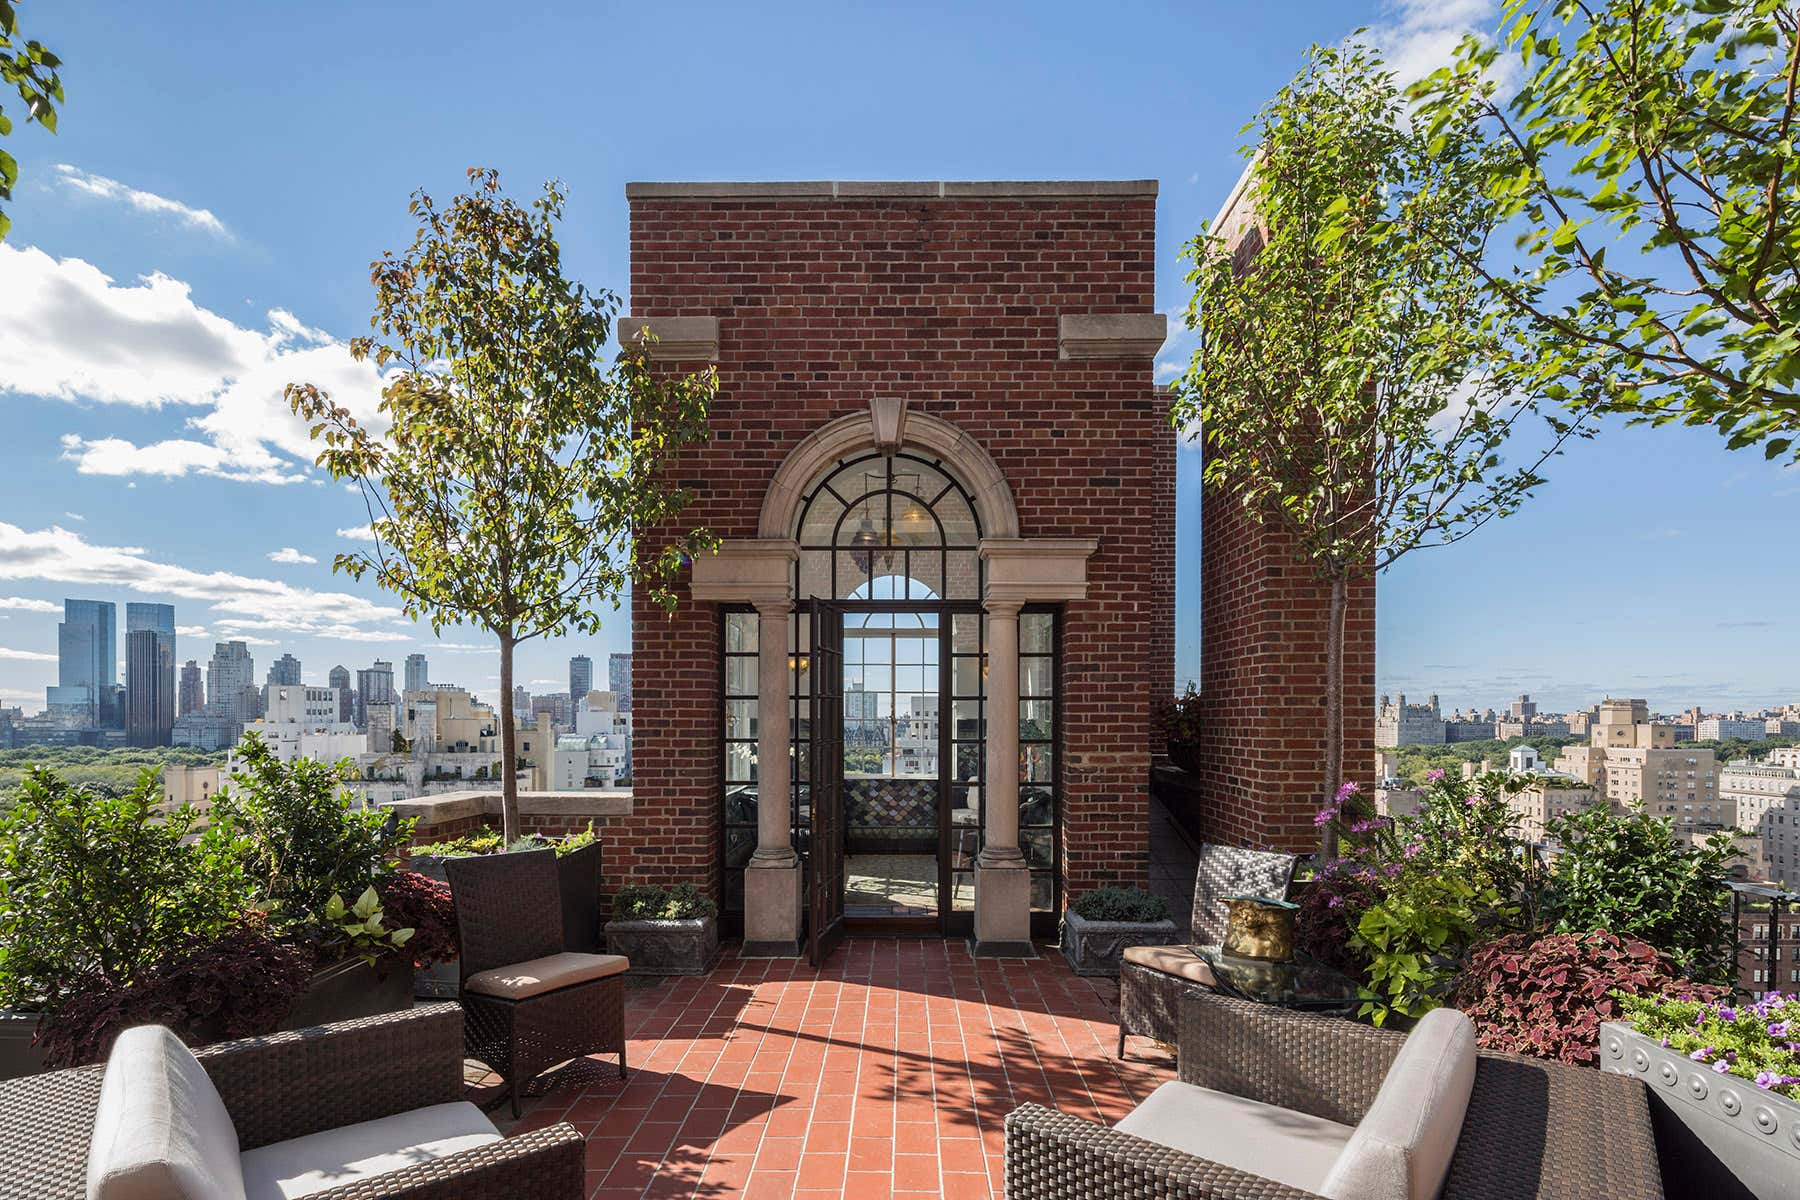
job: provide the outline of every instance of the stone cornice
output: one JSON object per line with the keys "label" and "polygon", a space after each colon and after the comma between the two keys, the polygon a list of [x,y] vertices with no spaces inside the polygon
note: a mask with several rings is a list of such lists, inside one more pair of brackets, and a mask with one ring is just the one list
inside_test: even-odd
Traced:
{"label": "stone cornice", "polygon": [[1124,359],[1153,357],[1167,338],[1167,317],[1161,313],[1136,314],[1064,314],[1059,316],[1058,329],[1059,357],[1064,360]]}
{"label": "stone cornice", "polygon": [[1159,184],[1155,179],[1135,180],[963,181],[783,181],[755,182],[709,181],[679,182],[633,182],[626,184],[626,199],[715,199],[796,198],[841,199],[878,198],[943,199],[999,197],[1058,197],[1157,196]]}
{"label": "stone cornice", "polygon": [[660,317],[620,317],[615,325],[621,344],[642,340],[643,331],[647,329],[654,339],[649,345],[649,356],[652,361],[714,361],[719,356],[719,319],[715,316],[664,316]]}
{"label": "stone cornice", "polygon": [[1086,599],[1087,589],[1086,561],[1098,548],[1098,540],[1090,538],[983,538],[979,553],[988,567],[983,601],[1007,604],[1057,602]]}
{"label": "stone cornice", "polygon": [[737,603],[777,602],[792,598],[792,570],[799,553],[796,541],[784,538],[727,539],[716,554],[702,554],[694,559],[691,592],[695,600]]}

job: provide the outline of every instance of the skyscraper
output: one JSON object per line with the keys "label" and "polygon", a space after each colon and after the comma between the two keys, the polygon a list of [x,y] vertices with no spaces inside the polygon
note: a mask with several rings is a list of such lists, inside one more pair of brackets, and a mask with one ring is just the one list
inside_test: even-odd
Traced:
{"label": "skyscraper", "polygon": [[356,697],[351,685],[351,676],[349,670],[341,665],[336,665],[328,673],[328,686],[338,690],[339,711],[338,720],[342,722],[351,722],[360,723],[359,716],[356,710]]}
{"label": "skyscraper", "polygon": [[134,746],[168,746],[176,713],[175,670],[176,633],[173,605],[131,602],[127,606],[127,681],[125,724],[128,743]]}
{"label": "skyscraper", "polygon": [[628,712],[632,710],[632,655],[628,653],[613,653],[609,656],[608,671],[608,688],[618,696],[618,712]]}
{"label": "skyscraper", "polygon": [[592,690],[593,674],[592,660],[586,654],[570,657],[569,664],[569,694],[577,704]]}
{"label": "skyscraper", "polygon": [[183,716],[202,711],[205,705],[205,692],[202,672],[196,660],[190,659],[181,667],[179,689],[178,716]]}
{"label": "skyscraper", "polygon": [[208,707],[212,714],[240,721],[254,720],[256,704],[254,700],[257,690],[254,680],[254,661],[244,641],[217,642],[207,674]]}
{"label": "skyscraper", "polygon": [[383,660],[376,660],[369,668],[357,671],[357,692],[359,705],[367,718],[369,706],[379,704],[390,704],[396,702],[393,663]]}
{"label": "skyscraper", "polygon": [[429,684],[429,670],[427,656],[422,653],[415,652],[408,655],[405,661],[404,676],[404,687],[406,691],[422,691],[427,689]]}
{"label": "skyscraper", "polygon": [[85,728],[108,727],[116,723],[117,714],[106,712],[117,678],[116,605],[107,601],[65,599],[65,616],[58,628],[58,684],[47,689],[47,707],[79,721]]}
{"label": "skyscraper", "polygon": [[290,653],[285,653],[273,662],[268,672],[266,681],[269,686],[299,686],[302,682],[300,661]]}

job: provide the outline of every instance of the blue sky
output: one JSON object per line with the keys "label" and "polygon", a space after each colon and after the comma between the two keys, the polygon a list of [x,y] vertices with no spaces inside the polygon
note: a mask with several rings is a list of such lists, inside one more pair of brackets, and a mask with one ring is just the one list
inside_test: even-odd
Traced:
{"label": "blue sky", "polygon": [[[22,26],[63,55],[69,99],[56,138],[21,124],[6,144],[22,163],[11,237],[0,248],[0,410],[7,435],[0,498],[0,702],[38,707],[54,674],[56,603],[64,595],[174,600],[184,657],[206,658],[215,637],[254,637],[259,674],[284,649],[302,658],[307,678],[424,648],[434,675],[492,693],[497,661],[477,631],[450,631],[441,642],[394,619],[392,599],[330,573],[329,561],[366,517],[357,498],[311,473],[279,397],[282,382],[303,377],[352,391],[369,385],[340,347],[367,324],[369,260],[410,238],[405,196],[417,185],[450,193],[467,165],[494,165],[517,194],[555,175],[570,187],[563,237],[569,267],[592,286],[626,286],[624,182],[634,179],[1160,178],[1159,306],[1172,311],[1185,301],[1177,249],[1217,207],[1239,171],[1239,128],[1298,65],[1305,46],[1367,26],[1407,73],[1442,60],[1463,28],[1492,28],[1491,1],[1124,5],[1097,19],[1092,5],[360,4],[155,6],[32,0],[19,6]],[[1605,691],[1721,708],[1800,698],[1800,638],[1794,637],[1800,476],[1726,450],[1710,432],[1612,429],[1555,464],[1550,485],[1525,512],[1457,547],[1415,555],[1380,581],[1381,686],[1483,705],[1529,690],[1552,708],[1590,702]],[[1197,672],[1197,459],[1183,451],[1179,679]],[[524,649],[518,677],[536,691],[562,686],[568,655],[629,648],[622,614],[600,637]],[[1189,350],[1178,340],[1162,356],[1166,376]]]}

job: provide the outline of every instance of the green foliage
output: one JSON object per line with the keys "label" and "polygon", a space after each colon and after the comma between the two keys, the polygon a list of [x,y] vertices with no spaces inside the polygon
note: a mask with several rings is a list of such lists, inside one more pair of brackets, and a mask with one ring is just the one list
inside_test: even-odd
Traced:
{"label": "green foliage", "polygon": [[[17,26],[16,3],[12,0],[0,0],[0,85],[15,92],[24,103],[26,123],[36,122],[52,133],[57,129],[57,104],[65,102],[65,94],[58,72],[61,62],[57,56],[35,40],[21,39]],[[18,176],[17,160],[0,148],[0,200],[10,201]],[[12,133],[13,121],[0,105],[0,137]],[[0,240],[4,239],[10,227],[10,218],[0,209]]]}
{"label": "green foliage", "polygon": [[158,768],[171,764],[186,766],[223,766],[228,756],[226,751],[208,752],[185,747],[140,748],[136,747],[110,748],[34,746],[0,751],[0,808],[5,806],[29,769],[35,766],[54,771],[63,781],[111,795],[121,795],[133,789],[145,767]]}
{"label": "green foliage", "polygon": [[714,916],[717,910],[711,898],[702,893],[693,884],[681,883],[666,889],[657,885],[633,884],[621,887],[614,901],[613,918],[620,920],[684,920]]}
{"label": "green foliage", "polygon": [[277,926],[299,929],[317,922],[334,894],[359,894],[390,870],[400,848],[405,845],[411,825],[376,811],[353,808],[341,784],[346,768],[302,759],[281,763],[257,734],[249,733],[239,745],[239,767],[213,803],[214,828],[230,835],[243,869],[256,881],[272,906]]}
{"label": "green foliage", "polygon": [[[1796,76],[1800,71],[1800,13],[1786,0],[1507,0],[1502,44],[1465,40],[1454,62],[1414,88],[1435,136],[1459,138],[1472,110],[1496,133],[1482,190],[1514,240],[1509,252],[1457,246],[1458,257],[1479,269],[1486,295],[1526,320],[1495,363],[1498,381],[1546,390],[1580,412],[1597,403],[1657,424],[1712,425],[1736,448],[1760,444],[1768,458],[1800,458],[1800,170],[1795,163]],[[1490,71],[1503,55],[1522,64],[1525,82],[1503,103]]]}
{"label": "green foliage", "polygon": [[328,929],[327,945],[336,949],[340,958],[358,957],[372,966],[381,955],[402,950],[415,932],[412,928],[390,928],[385,923],[382,902],[374,886],[370,886],[348,907],[340,894],[333,893],[323,911],[324,923]]}
{"label": "green foliage", "polygon": [[1153,715],[1154,724],[1167,743],[1179,745],[1199,744],[1202,730],[1201,698],[1195,685],[1190,681],[1185,694],[1156,703]]}
{"label": "green foliage", "polygon": [[1659,1040],[1664,1047],[1711,1067],[1716,1073],[1736,1075],[1789,1098],[1800,1101],[1800,997],[1779,996],[1754,1003],[1735,1004],[1727,1000],[1687,997],[1678,992],[1652,997],[1626,997],[1620,1002],[1626,1018],[1640,1034]]}
{"label": "green foliage", "polygon": [[591,820],[583,830],[574,832],[552,841],[551,847],[559,857],[576,850],[592,844],[598,840],[598,835]]}
{"label": "green foliage", "polygon": [[17,805],[0,820],[0,1007],[30,1010],[56,1007],[73,989],[96,985],[126,987],[166,957],[218,937],[252,908],[254,890],[226,839],[211,831],[190,842],[196,819],[189,809],[159,814],[160,791],[154,771],[145,771],[129,794],[113,798],[67,782],[48,770],[28,772]]}
{"label": "green foliage", "polygon": [[1461,957],[1482,933],[1484,917],[1509,911],[1492,887],[1478,888],[1462,877],[1411,871],[1380,900],[1364,911],[1352,936],[1351,948],[1368,958],[1367,988],[1358,1014],[1381,1026],[1394,1013],[1413,1019],[1441,1005],[1460,967]]}
{"label": "green foliage", "polygon": [[1084,919],[1095,921],[1146,923],[1168,919],[1170,915],[1168,904],[1163,897],[1137,887],[1100,887],[1084,893],[1070,907]]}
{"label": "green foliage", "polygon": [[1683,974],[1699,982],[1730,983],[1736,960],[1736,938],[1731,919],[1727,872],[1736,856],[1729,833],[1717,833],[1693,847],[1675,836],[1670,822],[1637,810],[1618,816],[1604,805],[1557,818],[1548,825],[1548,834],[1563,845],[1551,866],[1546,902],[1548,918],[1558,932],[1581,932],[1600,929],[1645,941],[1669,956]]}
{"label": "green foliage", "polygon": [[1587,737],[1534,735],[1509,739],[1489,739],[1433,745],[1406,745],[1398,748],[1396,770],[1399,778],[1410,785],[1418,786],[1424,783],[1427,772],[1438,769],[1457,774],[1464,763],[1490,762],[1504,764],[1511,750],[1522,745],[1532,746],[1546,762],[1553,762],[1561,750],[1569,746],[1587,743]]}
{"label": "green foliage", "polygon": [[[593,292],[565,275],[555,227],[563,209],[563,190],[552,182],[528,208],[502,195],[497,172],[473,168],[468,190],[443,208],[421,190],[408,207],[420,223],[409,251],[385,254],[373,267],[376,336],[354,339],[351,353],[385,370],[380,412],[386,430],[370,430],[312,384],[290,384],[286,395],[321,447],[316,461],[336,478],[356,481],[369,508],[375,549],[337,555],[333,567],[359,579],[367,574],[399,597],[408,616],[430,620],[434,631],[467,621],[495,635],[500,647],[500,694],[511,696],[514,646],[535,637],[599,632],[601,607],[617,610],[629,585],[667,610],[675,606],[674,579],[685,560],[717,543],[706,531],[682,529],[677,519],[692,497],[667,471],[684,447],[704,438],[715,372],[678,376],[654,369],[645,346],[627,334],[627,351],[605,362],[619,301],[608,292]],[[516,777],[502,771],[504,834],[519,836]],[[515,725],[503,720],[501,761],[516,761]]]}

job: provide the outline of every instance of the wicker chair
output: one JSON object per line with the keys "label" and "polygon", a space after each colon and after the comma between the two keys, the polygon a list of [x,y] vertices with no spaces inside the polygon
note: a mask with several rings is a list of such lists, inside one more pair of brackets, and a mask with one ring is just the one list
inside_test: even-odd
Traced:
{"label": "wicker chair", "polygon": [[[1177,1041],[1179,1003],[1184,994],[1213,986],[1212,974],[1205,961],[1186,946],[1145,946],[1128,948],[1122,957],[1120,977],[1120,1015],[1117,1054],[1124,1058],[1127,1034],[1145,1035],[1172,1045]],[[1228,917],[1222,901],[1233,896],[1258,896],[1285,899],[1298,863],[1295,855],[1210,844],[1200,847],[1191,919],[1190,945],[1217,946],[1224,942]]]}
{"label": "wicker chair", "polygon": [[628,1075],[623,1027],[623,974],[629,964],[622,956],[564,952],[565,940],[556,859],[551,850],[450,859],[445,865],[459,927],[461,991],[467,1053],[506,1078],[514,1117],[525,1085],[543,1071],[579,1056],[617,1053],[621,1080]]}
{"label": "wicker chair", "polygon": [[[195,1052],[224,1103],[246,1151],[323,1131],[463,1099],[461,1016],[455,1004],[437,1004],[380,1016],[203,1047]],[[84,1200],[86,1170],[104,1064],[0,1081],[0,1194],[11,1200]],[[386,1197],[455,1197],[532,1200],[577,1200],[585,1195],[583,1138],[573,1126],[560,1124],[315,1194],[313,1200],[379,1200]]]}
{"label": "wicker chair", "polygon": [[[1661,1200],[1663,1190],[1646,1089],[1641,1080],[1507,1054],[1479,1052],[1472,1094],[1441,1196],[1446,1200]],[[1371,1103],[1405,1035],[1330,1017],[1268,1007],[1197,989],[1180,1000],[1180,1081],[1345,1125],[1359,1122]],[[1069,1200],[1206,1197],[1210,1200],[1305,1200],[1311,1193],[1035,1104],[1027,1104],[1007,1116],[1005,1139],[1005,1193],[1009,1200]]]}

